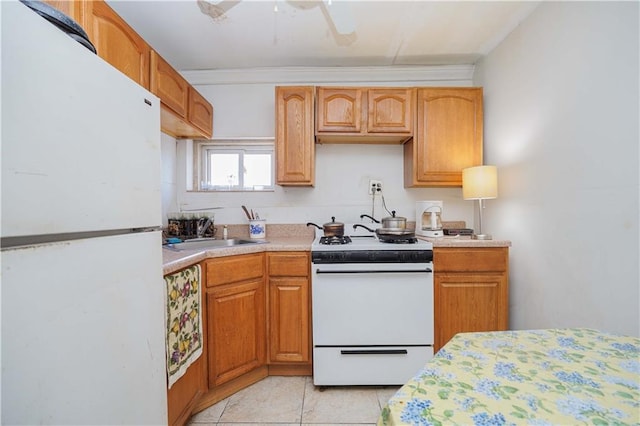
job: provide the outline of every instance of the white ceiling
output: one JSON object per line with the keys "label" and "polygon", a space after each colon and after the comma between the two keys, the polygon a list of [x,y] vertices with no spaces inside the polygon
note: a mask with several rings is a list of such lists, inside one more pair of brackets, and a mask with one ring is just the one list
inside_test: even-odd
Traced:
{"label": "white ceiling", "polygon": [[[540,2],[508,1],[481,1],[303,0],[233,0],[125,1],[110,0],[109,4],[157,51],[178,70],[187,70],[319,66],[365,66],[473,64],[479,58],[489,52],[535,9]],[[201,11],[214,11],[228,9],[222,18],[215,19]]]}

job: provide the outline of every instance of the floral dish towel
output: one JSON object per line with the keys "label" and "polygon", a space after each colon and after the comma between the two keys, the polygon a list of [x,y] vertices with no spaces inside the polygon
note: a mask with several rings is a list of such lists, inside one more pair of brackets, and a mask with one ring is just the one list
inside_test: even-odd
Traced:
{"label": "floral dish towel", "polygon": [[168,382],[169,389],[185,373],[187,369],[202,353],[203,341],[202,334],[201,287],[200,283],[201,279],[200,266],[196,265],[165,277],[167,306],[166,315],[166,326],[167,330],[166,343]]}

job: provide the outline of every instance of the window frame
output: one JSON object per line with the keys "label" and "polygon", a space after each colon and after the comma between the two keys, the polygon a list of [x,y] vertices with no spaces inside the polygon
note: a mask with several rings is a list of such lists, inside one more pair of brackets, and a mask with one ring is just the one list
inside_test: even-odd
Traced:
{"label": "window frame", "polygon": [[[198,140],[194,141],[193,158],[194,177],[193,186],[198,192],[271,192],[275,191],[275,140],[272,136],[263,138],[225,138],[206,140]],[[227,186],[213,186],[205,185],[205,182],[210,174],[209,151],[213,151],[235,153],[239,153],[239,168],[244,168],[244,154],[261,153],[269,154],[271,158],[271,177],[272,185],[263,187],[262,189],[250,189],[244,188],[244,175],[238,177],[239,185],[231,188]]]}

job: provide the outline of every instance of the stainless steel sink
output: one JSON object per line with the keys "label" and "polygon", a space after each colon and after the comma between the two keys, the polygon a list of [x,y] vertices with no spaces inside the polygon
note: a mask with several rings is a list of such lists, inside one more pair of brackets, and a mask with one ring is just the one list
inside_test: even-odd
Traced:
{"label": "stainless steel sink", "polygon": [[228,239],[224,240],[212,239],[195,239],[193,240],[187,240],[181,243],[171,244],[166,245],[165,247],[174,250],[180,251],[198,249],[204,249],[225,248],[243,245],[248,245],[263,244],[268,241],[237,239]]}

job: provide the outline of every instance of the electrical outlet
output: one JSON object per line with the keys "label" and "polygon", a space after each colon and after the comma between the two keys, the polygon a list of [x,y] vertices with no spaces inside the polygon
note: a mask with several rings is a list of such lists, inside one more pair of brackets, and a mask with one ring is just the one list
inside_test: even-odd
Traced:
{"label": "electrical outlet", "polygon": [[383,186],[382,181],[378,180],[369,180],[369,192],[368,190],[369,195],[377,194],[381,194],[382,192]]}

